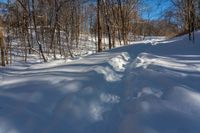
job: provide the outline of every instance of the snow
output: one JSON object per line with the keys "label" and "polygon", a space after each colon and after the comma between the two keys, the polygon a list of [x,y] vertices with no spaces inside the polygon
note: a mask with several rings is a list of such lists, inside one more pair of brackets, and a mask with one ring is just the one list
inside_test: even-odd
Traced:
{"label": "snow", "polygon": [[200,90],[199,86],[200,74],[200,37],[200,32],[196,32],[196,38],[195,43],[189,42],[187,36],[178,37],[168,40],[160,40],[142,41],[135,44],[117,48],[100,53],[82,57],[74,60],[58,60],[47,63],[33,62],[26,64],[19,62],[15,62],[13,66],[9,66],[5,68],[0,67],[0,133],[75,133],[177,133],[199,133],[200,129],[199,125],[200,119]]}

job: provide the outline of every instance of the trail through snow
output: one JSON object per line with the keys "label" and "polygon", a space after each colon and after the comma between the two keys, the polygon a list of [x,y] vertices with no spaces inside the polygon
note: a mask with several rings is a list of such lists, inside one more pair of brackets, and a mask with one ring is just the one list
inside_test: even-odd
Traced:
{"label": "trail through snow", "polygon": [[[71,61],[56,61],[43,64],[39,64],[11,66],[6,68],[0,68],[0,133],[97,133],[196,133],[200,132],[199,122],[200,123],[200,49],[200,40],[198,37],[195,44],[188,41],[186,35],[169,41],[143,42],[128,46],[118,48],[101,53],[95,54]],[[199,36],[200,32],[195,33]]]}

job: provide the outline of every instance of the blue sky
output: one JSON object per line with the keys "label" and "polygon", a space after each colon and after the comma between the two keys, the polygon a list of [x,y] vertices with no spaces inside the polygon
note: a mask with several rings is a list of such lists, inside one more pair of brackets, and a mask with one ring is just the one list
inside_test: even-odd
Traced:
{"label": "blue sky", "polygon": [[143,0],[143,5],[142,3],[143,9],[141,11],[141,16],[145,19],[157,19],[161,17],[163,10],[168,9],[166,8],[170,7],[171,3],[170,0]]}
{"label": "blue sky", "polygon": [[[162,13],[162,11],[169,7],[170,5],[170,0],[142,0],[142,7],[144,8],[140,8],[140,16],[145,19],[157,19],[161,17]],[[6,0],[0,0],[0,2],[6,3],[8,1]]]}
{"label": "blue sky", "polygon": [[5,3],[7,3],[7,0],[0,0],[0,2]]}

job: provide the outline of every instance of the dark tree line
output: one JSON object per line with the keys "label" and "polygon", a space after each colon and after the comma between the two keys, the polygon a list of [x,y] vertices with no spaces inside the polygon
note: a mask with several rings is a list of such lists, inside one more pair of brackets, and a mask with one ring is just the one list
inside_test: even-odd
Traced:
{"label": "dark tree line", "polygon": [[[8,13],[5,17],[1,17],[1,27],[4,27],[1,38],[0,48],[1,52],[1,64],[4,65],[12,63],[12,57],[17,54],[23,57],[23,58],[26,63],[29,54],[38,54],[44,62],[48,61],[50,57],[57,59],[58,55],[64,58],[71,56],[74,57],[74,50],[82,46],[81,40],[83,35],[90,36],[90,38],[95,38],[94,44],[98,53],[106,49],[110,49],[115,47],[118,45],[127,45],[130,41],[134,41],[142,36],[142,40],[147,36],[158,35],[167,36],[171,36],[179,32],[185,32],[189,33],[189,39],[194,39],[194,30],[200,28],[200,0],[171,0],[174,6],[174,12],[169,10],[164,13],[164,17],[159,20],[151,20],[143,19],[140,15],[143,0],[98,0],[94,3],[91,3],[90,0],[19,0],[13,1],[9,0],[6,6]],[[105,43],[105,39],[108,39],[107,43]],[[165,31],[161,30],[165,27]]]}
{"label": "dark tree line", "polygon": [[182,27],[181,30],[181,32],[186,33],[188,33],[189,37],[189,40],[193,40],[194,42],[194,31],[200,28],[200,0],[171,0],[173,4],[175,7],[176,14],[175,14]]}

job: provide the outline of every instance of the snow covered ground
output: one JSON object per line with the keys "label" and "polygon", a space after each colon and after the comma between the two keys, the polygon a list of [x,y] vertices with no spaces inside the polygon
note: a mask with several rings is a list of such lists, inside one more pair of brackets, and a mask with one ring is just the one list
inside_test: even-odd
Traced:
{"label": "snow covered ground", "polygon": [[197,32],[195,44],[189,42],[187,36],[179,37],[171,40],[163,41],[147,41],[136,44],[115,49],[69,61],[61,60],[43,64],[34,63],[28,64],[18,64],[5,68],[0,68],[0,133],[199,133],[200,131],[200,71],[200,37],[200,32]]}

